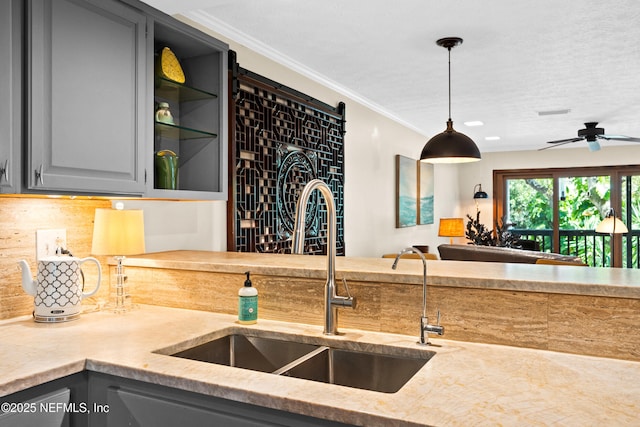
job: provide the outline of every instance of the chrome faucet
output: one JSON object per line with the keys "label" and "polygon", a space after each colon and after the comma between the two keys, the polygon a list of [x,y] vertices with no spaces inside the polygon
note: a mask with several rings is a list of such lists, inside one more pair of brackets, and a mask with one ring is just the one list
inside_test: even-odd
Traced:
{"label": "chrome faucet", "polygon": [[429,325],[426,311],[427,313],[427,263],[423,253],[418,249],[414,247],[410,247],[404,249],[398,253],[392,266],[392,269],[396,269],[401,256],[408,253],[416,253],[421,258],[423,265],[423,290],[422,313],[420,321],[420,336],[418,344],[423,345],[430,345],[428,334],[436,334],[440,336],[444,335],[444,327],[440,325],[440,311],[437,312],[437,325]]}
{"label": "chrome faucet", "polygon": [[356,307],[356,299],[351,296],[345,278],[343,280],[348,296],[341,296],[336,294],[335,273],[336,241],[336,207],[331,189],[322,181],[318,179],[312,179],[303,189],[297,202],[293,235],[292,244],[292,253],[302,254],[304,249],[306,211],[308,202],[311,194],[314,190],[318,189],[325,199],[328,211],[327,228],[327,278],[324,290],[324,308],[325,314],[324,335],[337,335],[337,308],[342,307]]}

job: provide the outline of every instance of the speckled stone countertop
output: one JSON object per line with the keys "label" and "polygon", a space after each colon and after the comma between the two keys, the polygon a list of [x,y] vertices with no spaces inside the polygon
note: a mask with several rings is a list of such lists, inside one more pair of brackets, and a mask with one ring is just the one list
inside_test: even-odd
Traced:
{"label": "speckled stone countertop", "polygon": [[[640,299],[640,269],[597,268],[577,266],[451,261],[428,261],[428,283],[433,285],[487,289],[495,289],[628,298]],[[326,278],[326,256],[194,251],[170,251],[126,258],[126,264],[132,266],[177,269],[231,273],[242,273],[249,268],[255,274],[311,278]],[[422,264],[420,260],[403,259],[397,270],[392,270],[393,259],[345,257],[336,257],[337,277],[358,281],[409,283],[422,284]]]}
{"label": "speckled stone countertop", "polygon": [[401,389],[392,394],[356,389],[172,357],[157,353],[161,349],[182,349],[239,329],[249,329],[257,334],[287,333],[306,339],[325,338],[319,327],[290,323],[260,320],[257,325],[240,327],[233,316],[197,311],[151,306],[143,306],[122,316],[106,312],[85,313],[76,321],[60,324],[38,324],[25,317],[0,322],[0,395],[5,395],[86,369],[183,389],[243,402],[359,425],[427,425],[444,426],[499,425],[538,426],[637,425],[640,411],[640,363],[535,350],[433,339],[435,345],[425,350],[415,344],[416,337],[343,329],[344,335],[327,338],[348,346],[392,346],[395,352],[433,351],[437,354]]}

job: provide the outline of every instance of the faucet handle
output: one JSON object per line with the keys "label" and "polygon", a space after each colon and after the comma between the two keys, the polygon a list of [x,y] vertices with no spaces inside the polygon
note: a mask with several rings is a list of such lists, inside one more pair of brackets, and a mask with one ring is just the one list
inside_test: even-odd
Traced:
{"label": "faucet handle", "polygon": [[345,278],[343,276],[342,280],[343,286],[344,286],[348,297],[351,298],[352,298],[349,287]]}
{"label": "faucet handle", "polygon": [[343,277],[342,281],[347,293],[347,296],[340,296],[336,295],[331,299],[331,303],[340,306],[348,306],[355,309],[356,307],[356,298],[351,295],[349,288],[345,279]]}

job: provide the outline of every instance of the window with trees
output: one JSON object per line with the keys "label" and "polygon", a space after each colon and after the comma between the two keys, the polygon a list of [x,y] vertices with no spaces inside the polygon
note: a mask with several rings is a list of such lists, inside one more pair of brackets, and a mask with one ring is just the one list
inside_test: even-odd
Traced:
{"label": "window with trees", "polygon": [[[534,240],[542,251],[579,256],[590,266],[610,266],[640,268],[638,249],[640,238],[640,166],[613,166],[609,167],[554,169],[494,170],[494,217],[512,224],[512,231],[520,235],[521,239]],[[625,224],[630,232],[613,236],[596,233],[595,228],[612,209]]]}

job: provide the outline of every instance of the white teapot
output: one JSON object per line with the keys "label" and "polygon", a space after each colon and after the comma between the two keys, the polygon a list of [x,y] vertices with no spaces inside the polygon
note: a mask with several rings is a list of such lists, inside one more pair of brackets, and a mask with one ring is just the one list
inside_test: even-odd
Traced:
{"label": "white teapot", "polygon": [[[34,318],[36,322],[58,322],[72,320],[78,318],[81,310],[81,300],[95,294],[99,288],[101,280],[101,268],[97,259],[90,257],[80,259],[66,256],[53,256],[40,259],[38,263],[37,280],[33,280],[29,265],[25,259],[18,262],[22,270],[22,286],[26,293],[34,296]],[[97,282],[94,289],[89,292],[83,292],[84,285],[80,265],[88,261],[94,262],[98,268]]]}

